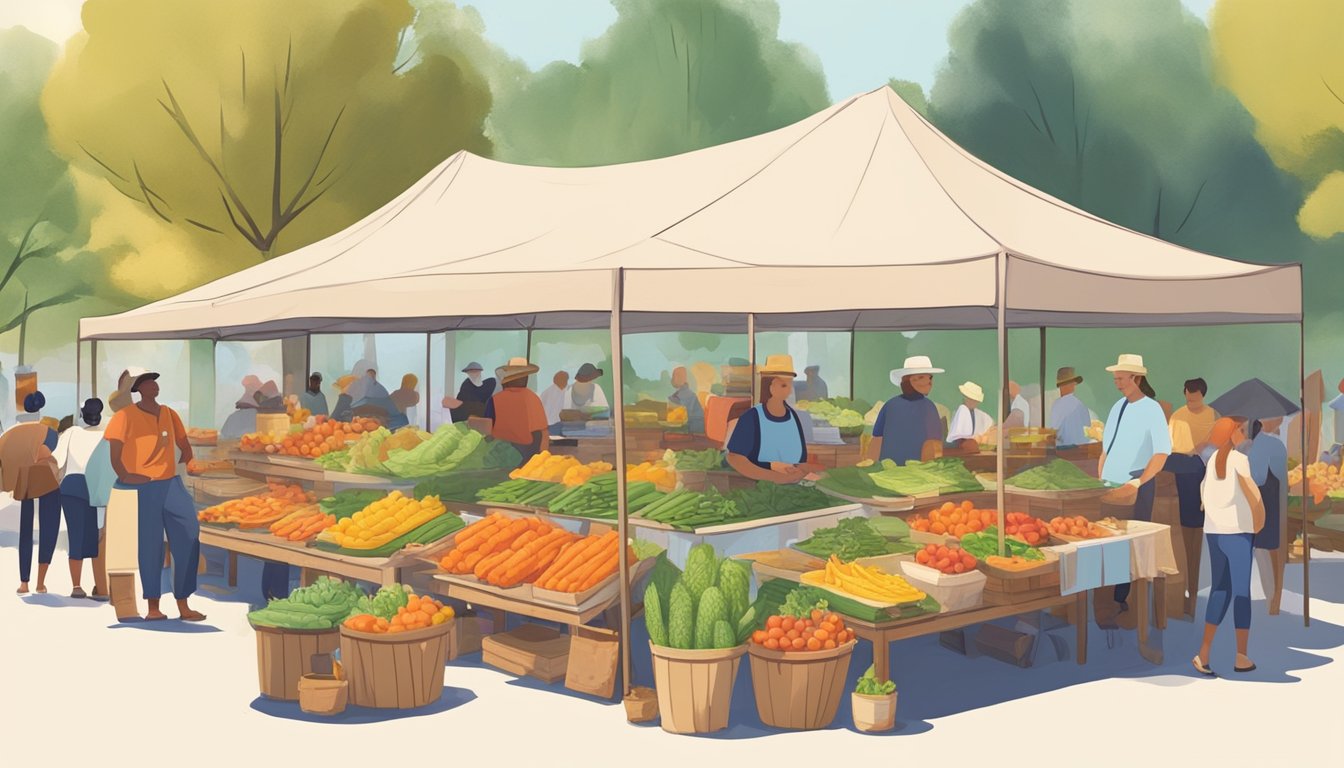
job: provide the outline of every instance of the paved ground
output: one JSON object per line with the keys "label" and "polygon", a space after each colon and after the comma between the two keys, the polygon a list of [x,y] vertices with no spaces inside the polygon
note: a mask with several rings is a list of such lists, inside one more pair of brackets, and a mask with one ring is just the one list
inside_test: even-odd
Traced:
{"label": "paved ground", "polygon": [[[231,595],[222,589],[221,564],[216,555],[197,606],[210,616],[206,624],[117,625],[107,604],[70,600],[63,542],[52,569],[48,595],[17,598],[17,507],[0,505],[0,626],[5,662],[0,712],[6,735],[5,763],[19,766],[40,758],[52,766],[88,760],[110,765],[128,764],[144,751],[191,766],[294,763],[311,760],[366,762],[476,758],[497,765],[684,765],[697,760],[716,765],[774,758],[858,761],[999,759],[1038,750],[1058,750],[1057,764],[1127,765],[1137,755],[1153,766],[1224,756],[1231,764],[1281,765],[1289,755],[1316,756],[1337,727],[1338,692],[1344,685],[1344,560],[1319,560],[1313,569],[1312,627],[1304,628],[1300,615],[1266,616],[1263,601],[1256,600],[1251,652],[1261,669],[1252,675],[1205,681],[1192,676],[1188,661],[1196,645],[1196,625],[1173,621],[1164,635],[1168,663],[1158,668],[1138,659],[1133,635],[1092,632],[1088,666],[1056,659],[1053,647],[1042,653],[1036,668],[1022,670],[984,657],[966,658],[940,648],[932,638],[898,644],[898,729],[887,736],[863,735],[852,730],[847,704],[828,731],[786,734],[763,727],[755,715],[746,663],[737,682],[732,728],[713,738],[680,737],[625,723],[622,707],[494,671],[472,656],[449,666],[442,701],[416,712],[349,711],[339,722],[310,719],[293,706],[258,699],[254,639],[244,617],[256,595],[260,568],[244,563],[240,589]],[[1232,658],[1230,632],[1215,645],[1214,668],[1228,671]],[[636,683],[651,684],[647,653],[637,653]],[[856,678],[871,659],[861,647],[850,670]],[[1290,587],[1300,589],[1301,568],[1289,567]],[[1300,610],[1301,599],[1286,596],[1285,603]],[[1067,644],[1073,633],[1066,628],[1056,633]]]}

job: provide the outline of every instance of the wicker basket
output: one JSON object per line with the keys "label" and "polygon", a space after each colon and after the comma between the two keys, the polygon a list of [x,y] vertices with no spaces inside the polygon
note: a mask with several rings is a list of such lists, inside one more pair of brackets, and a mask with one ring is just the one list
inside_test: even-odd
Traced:
{"label": "wicker basket", "polygon": [[349,682],[351,703],[357,706],[406,709],[424,706],[438,699],[442,693],[449,635],[453,630],[455,622],[451,620],[425,629],[396,633],[363,633],[342,626],[340,630],[341,659]]}
{"label": "wicker basket", "polygon": [[847,685],[851,657],[856,641],[850,641],[837,648],[812,652],[785,652],[752,645],[748,649],[757,709],[762,722],[772,727],[802,730],[825,728],[833,722]]}
{"label": "wicker basket", "polygon": [[657,698],[662,728],[669,732],[682,734],[709,733],[725,729],[728,724],[733,687],[746,646],[711,650],[683,650],[651,645]]}

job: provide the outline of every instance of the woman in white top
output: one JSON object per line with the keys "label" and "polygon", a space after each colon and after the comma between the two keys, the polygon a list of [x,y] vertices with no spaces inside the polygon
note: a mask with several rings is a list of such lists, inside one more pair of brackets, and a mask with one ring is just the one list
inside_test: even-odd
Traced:
{"label": "woman in white top", "polygon": [[1259,490],[1254,482],[1248,456],[1233,447],[1245,442],[1244,420],[1224,417],[1216,421],[1208,442],[1218,451],[1207,467],[1200,491],[1205,511],[1204,527],[1210,552],[1211,589],[1206,611],[1206,624],[1199,654],[1191,661],[1200,675],[1215,676],[1209,665],[1211,646],[1218,626],[1226,616],[1229,604],[1233,611],[1237,650],[1234,672],[1251,672],[1256,666],[1246,655],[1251,614],[1250,584],[1254,535],[1263,527],[1265,511]]}
{"label": "woman in white top", "polygon": [[53,454],[63,475],[60,487],[60,499],[66,523],[73,598],[87,597],[81,585],[83,559],[94,558],[94,585],[93,599],[108,600],[108,587],[105,574],[99,565],[101,527],[98,510],[106,507],[115,476],[111,466],[109,445],[104,438],[104,430],[101,420],[103,405],[101,400],[94,398],[86,401],[81,409],[81,417],[87,427],[68,429],[61,434]]}

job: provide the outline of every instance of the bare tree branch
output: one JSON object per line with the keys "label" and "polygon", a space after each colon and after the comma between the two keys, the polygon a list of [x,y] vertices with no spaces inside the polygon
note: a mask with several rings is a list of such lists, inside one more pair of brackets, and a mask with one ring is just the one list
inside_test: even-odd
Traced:
{"label": "bare tree branch", "polygon": [[95,155],[80,143],[79,145],[82,151],[96,163],[121,180],[129,183],[129,180]]}
{"label": "bare tree branch", "polygon": [[1342,104],[1344,104],[1344,100],[1329,84],[1322,76],[1322,83],[1334,98]]}
{"label": "bare tree branch", "polygon": [[270,236],[272,240],[277,230],[283,226],[281,222],[282,217],[281,204],[283,134],[283,125],[281,111],[281,94],[278,87],[273,90],[273,172],[271,202],[271,229]]}
{"label": "bare tree branch", "polygon": [[241,84],[242,98],[245,103],[247,97],[247,74],[246,55],[245,51],[240,46],[241,72]]}
{"label": "bare tree branch", "polygon": [[1033,83],[1029,82],[1029,86],[1035,99],[1039,114],[1047,136],[1052,144],[1057,144],[1049,123],[1048,118],[1045,113],[1043,107],[1039,94]]}
{"label": "bare tree branch", "polygon": [[54,252],[54,247],[48,244],[30,251],[28,247],[35,229],[45,220],[44,215],[38,215],[26,230],[15,253],[3,277],[0,277],[0,290],[7,286],[21,265],[26,261],[45,257]]}
{"label": "bare tree branch", "polygon": [[236,217],[233,210],[223,192],[221,190],[220,196],[231,222],[237,231],[250,243],[255,247],[259,247],[259,242],[253,240],[250,233]]}
{"label": "bare tree branch", "polygon": [[43,309],[72,302],[84,296],[81,291],[72,291],[50,298],[36,304],[28,305],[25,293],[25,308],[4,325],[0,327],[0,334],[5,333],[23,324],[35,313]]}
{"label": "bare tree branch", "polygon": [[394,67],[391,74],[397,74],[404,68],[413,61],[416,55],[420,52],[421,48],[418,43],[415,48],[407,58],[400,64]]}
{"label": "bare tree branch", "polygon": [[136,162],[133,162],[133,167],[137,183],[146,203],[155,214],[164,221],[168,223],[172,223],[172,219],[162,212],[154,202],[154,198],[157,198],[163,202],[163,198],[149,188],[144,180]]}
{"label": "bare tree branch", "polygon": [[[328,134],[322,146],[307,178],[287,205],[283,217],[286,224],[297,215],[296,207],[309,188],[319,169],[346,108],[342,106],[332,124]],[[315,198],[301,207],[305,208],[317,199]]]}
{"label": "bare tree branch", "polygon": [[1025,108],[1020,108],[1023,114],[1037,131],[1039,133],[1044,134],[1040,126],[1032,116]]}
{"label": "bare tree branch", "polygon": [[1178,234],[1189,220],[1194,211],[1203,190],[1207,183],[1207,178],[1200,186],[1195,195],[1188,210],[1174,234]]}
{"label": "bare tree branch", "polygon": [[283,88],[287,93],[290,81],[292,62],[292,37],[288,39],[284,81]]}
{"label": "bare tree branch", "polygon": [[1152,230],[1151,234],[1157,237],[1161,237],[1161,219],[1162,197],[1162,185],[1159,183]]}
{"label": "bare tree branch", "polygon": [[185,218],[186,222],[206,231],[218,234],[225,234],[224,232],[214,227],[199,221],[189,218]]}

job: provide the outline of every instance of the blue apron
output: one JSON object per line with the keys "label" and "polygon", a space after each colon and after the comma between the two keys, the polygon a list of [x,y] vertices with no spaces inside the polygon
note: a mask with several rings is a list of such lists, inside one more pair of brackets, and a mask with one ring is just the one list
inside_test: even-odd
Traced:
{"label": "blue apron", "polygon": [[805,457],[805,447],[801,442],[799,425],[796,418],[791,417],[782,422],[773,421],[766,413],[764,405],[758,405],[754,407],[757,412],[760,435],[758,462],[767,466],[773,462],[796,464],[802,462]]}

